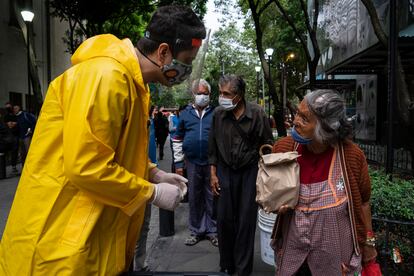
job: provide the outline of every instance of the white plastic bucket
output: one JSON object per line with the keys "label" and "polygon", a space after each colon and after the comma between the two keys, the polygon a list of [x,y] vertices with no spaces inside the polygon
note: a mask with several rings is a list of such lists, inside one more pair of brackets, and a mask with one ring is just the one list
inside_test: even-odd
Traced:
{"label": "white plastic bucket", "polygon": [[273,228],[276,218],[276,214],[269,213],[271,214],[266,213],[263,209],[259,209],[258,214],[258,224],[260,231],[261,259],[266,263],[273,266],[275,265],[274,258],[274,251],[270,245],[271,240],[271,236]]}

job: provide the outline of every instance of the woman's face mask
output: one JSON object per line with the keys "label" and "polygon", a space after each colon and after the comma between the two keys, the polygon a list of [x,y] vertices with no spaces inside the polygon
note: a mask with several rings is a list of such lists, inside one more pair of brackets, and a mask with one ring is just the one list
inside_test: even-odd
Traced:
{"label": "woman's face mask", "polygon": [[300,144],[305,145],[310,144],[312,141],[312,139],[308,138],[306,138],[302,136],[296,131],[295,126],[292,129],[291,135],[294,140],[295,141]]}
{"label": "woman's face mask", "polygon": [[161,70],[163,74],[168,81],[170,85],[176,85],[181,83],[187,79],[191,75],[192,71],[192,65],[189,65],[179,61],[180,60],[174,59],[173,59],[171,63],[166,65],[162,66]]}
{"label": "woman's face mask", "polygon": [[219,104],[226,110],[232,110],[236,107],[238,103],[234,104],[233,105],[233,98],[234,100],[237,96],[237,95],[232,98],[232,99],[226,98],[222,96],[219,96]]}

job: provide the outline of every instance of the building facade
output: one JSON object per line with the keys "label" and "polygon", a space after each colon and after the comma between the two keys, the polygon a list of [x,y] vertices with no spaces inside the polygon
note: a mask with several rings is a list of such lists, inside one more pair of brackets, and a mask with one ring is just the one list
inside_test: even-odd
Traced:
{"label": "building facade", "polygon": [[[70,56],[66,51],[66,47],[62,40],[68,25],[49,15],[48,1],[44,0],[21,1],[17,0],[5,0],[0,2],[0,106],[7,102],[20,105],[25,109],[35,112],[39,112],[40,106],[48,87],[49,82],[54,78],[60,74],[70,66]],[[27,32],[27,23],[24,22],[20,12],[28,6],[34,14],[34,18],[29,27],[29,32]],[[30,40],[29,45],[30,61],[29,66],[27,60],[27,37]],[[30,72],[31,86],[31,93],[29,98],[28,72]]]}
{"label": "building facade", "polygon": [[[369,160],[383,165],[386,159],[387,121],[388,54],[387,47],[380,43],[367,10],[360,0],[311,0],[308,4],[308,10],[312,19],[314,2],[319,1],[319,10],[317,36],[321,54],[317,70],[317,74],[321,87],[336,87],[346,100],[349,116],[354,118],[354,139],[364,150]],[[397,88],[396,119],[394,123],[394,131],[399,134],[394,136],[394,166],[398,169],[413,173],[414,143],[410,133],[414,132],[414,110],[408,107],[414,104],[414,0],[397,0],[398,28],[399,81]],[[382,30],[388,35],[389,31],[389,0],[371,0],[375,7]],[[400,95],[406,95],[405,102]]]}

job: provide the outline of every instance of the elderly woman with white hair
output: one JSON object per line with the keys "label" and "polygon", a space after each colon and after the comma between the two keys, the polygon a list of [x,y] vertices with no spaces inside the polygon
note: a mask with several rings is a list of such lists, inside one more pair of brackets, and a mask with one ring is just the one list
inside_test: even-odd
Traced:
{"label": "elderly woman with white hair", "polygon": [[363,152],[351,141],[352,127],[346,116],[344,100],[334,91],[330,90],[315,90],[305,96],[299,107],[293,123],[292,135],[276,142],[273,148],[273,152],[284,152],[291,151],[296,149],[300,155],[298,161],[300,168],[300,193],[298,203],[293,210],[283,206],[279,212],[272,236],[272,245],[275,250],[275,257],[277,265],[276,275],[295,275],[302,265],[307,265],[312,275],[323,276],[359,275],[362,269],[362,265],[375,259],[376,255],[374,235],[372,231],[370,203],[371,187],[366,159]]}

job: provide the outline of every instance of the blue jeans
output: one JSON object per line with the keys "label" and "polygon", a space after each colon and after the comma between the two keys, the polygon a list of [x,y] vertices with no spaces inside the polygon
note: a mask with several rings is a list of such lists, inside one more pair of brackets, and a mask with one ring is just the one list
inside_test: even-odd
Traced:
{"label": "blue jeans", "polygon": [[217,232],[216,221],[212,218],[213,214],[213,194],[210,185],[210,165],[205,165],[203,166],[194,164],[188,161],[186,161],[188,184],[189,215],[189,229],[192,235],[215,237]]}

